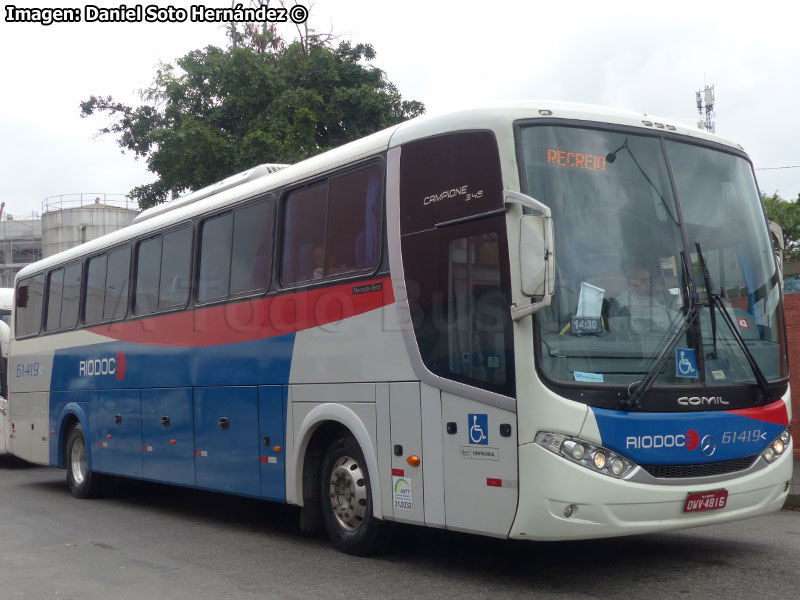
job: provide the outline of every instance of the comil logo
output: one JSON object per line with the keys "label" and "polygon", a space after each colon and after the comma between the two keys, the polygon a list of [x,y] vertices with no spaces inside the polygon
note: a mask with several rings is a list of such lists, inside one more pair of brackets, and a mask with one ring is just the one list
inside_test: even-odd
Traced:
{"label": "comil logo", "polygon": [[126,361],[125,354],[120,351],[113,357],[97,359],[82,360],[79,364],[79,377],[114,375],[120,382],[124,378],[126,369]]}

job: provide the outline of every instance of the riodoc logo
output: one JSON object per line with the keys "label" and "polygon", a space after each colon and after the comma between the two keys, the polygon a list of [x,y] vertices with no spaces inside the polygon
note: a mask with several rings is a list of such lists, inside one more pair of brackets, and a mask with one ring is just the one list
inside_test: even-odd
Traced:
{"label": "riodoc logo", "polygon": [[96,359],[82,360],[79,363],[79,377],[114,375],[120,382],[124,378],[126,369],[126,361],[125,354],[120,351],[113,357]]}
{"label": "riodoc logo", "polygon": [[[626,447],[637,449],[655,449],[684,447],[690,451],[694,451],[698,447],[700,440],[698,432],[692,429],[683,434],[650,435],[636,436],[628,436],[626,439]],[[706,436],[703,439],[704,443],[711,436]],[[703,453],[709,456],[714,453],[706,454],[705,449]]]}

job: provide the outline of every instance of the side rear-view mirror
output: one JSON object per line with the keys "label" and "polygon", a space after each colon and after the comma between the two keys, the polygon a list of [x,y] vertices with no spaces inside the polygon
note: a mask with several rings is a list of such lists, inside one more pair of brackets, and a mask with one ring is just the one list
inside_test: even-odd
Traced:
{"label": "side rear-view mirror", "polygon": [[549,207],[526,195],[509,191],[504,191],[505,203],[520,204],[527,208],[541,214],[526,214],[521,217],[519,228],[519,260],[521,291],[523,295],[536,299],[536,301],[519,307],[515,306],[511,307],[512,319],[516,321],[549,305],[554,291],[555,267],[553,222]]}

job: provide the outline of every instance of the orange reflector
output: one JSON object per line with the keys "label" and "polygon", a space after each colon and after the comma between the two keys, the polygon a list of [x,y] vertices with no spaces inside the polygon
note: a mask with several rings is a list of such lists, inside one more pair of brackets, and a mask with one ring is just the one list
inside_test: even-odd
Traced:
{"label": "orange reflector", "polygon": [[173,440],[170,440],[170,444],[173,445],[177,444],[175,439],[171,439]]}
{"label": "orange reflector", "polygon": [[276,446],[273,447],[273,451],[276,452],[276,453],[281,451],[281,447],[276,445]]}
{"label": "orange reflector", "polygon": [[51,430],[50,433],[51,437],[53,435],[55,435],[55,431],[53,430]]}
{"label": "orange reflector", "polygon": [[407,459],[408,464],[415,467],[419,466],[421,461],[419,457],[415,455],[411,455]]}
{"label": "orange reflector", "polygon": [[107,434],[107,439],[111,439],[112,437],[112,435],[111,434]]}

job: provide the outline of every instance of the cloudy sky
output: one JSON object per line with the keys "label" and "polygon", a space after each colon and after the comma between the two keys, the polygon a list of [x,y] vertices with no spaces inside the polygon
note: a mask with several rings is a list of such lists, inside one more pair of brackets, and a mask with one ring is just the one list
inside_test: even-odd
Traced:
{"label": "cloudy sky", "polygon": [[[743,145],[754,161],[761,190],[795,199],[800,193],[800,168],[772,169],[800,164],[800,120],[796,108],[800,100],[800,44],[797,40],[796,18],[789,2],[691,2],[607,1],[385,2],[362,0],[317,0],[309,5],[312,26],[357,42],[371,42],[379,55],[374,64],[383,69],[405,97],[425,102],[429,113],[505,100],[555,99],[620,107],[690,123],[698,121],[694,93],[707,83],[716,85],[716,132]],[[73,193],[126,193],[134,186],[154,180],[142,162],[120,152],[114,138],[93,135],[105,122],[102,116],[80,119],[78,103],[92,95],[111,95],[122,102],[137,103],[137,91],[150,84],[158,61],[169,62],[191,50],[210,44],[225,45],[224,31],[221,25],[192,23],[58,24],[47,26],[5,22],[5,10],[0,25],[0,199],[17,219],[41,211],[44,198]],[[64,6],[83,9],[85,3],[16,0],[18,7]],[[145,4],[187,6],[201,1],[151,0]],[[230,7],[230,0],[205,0],[205,6]],[[98,0],[95,5],[113,7],[123,3]]]}

